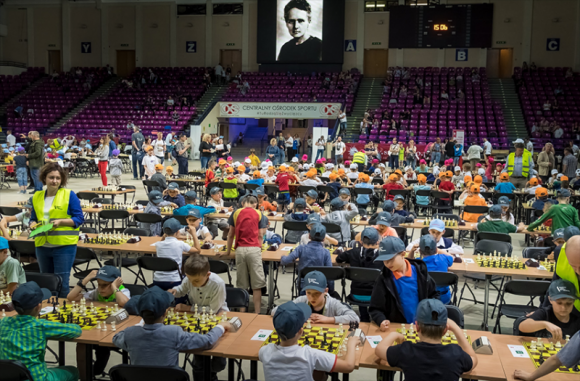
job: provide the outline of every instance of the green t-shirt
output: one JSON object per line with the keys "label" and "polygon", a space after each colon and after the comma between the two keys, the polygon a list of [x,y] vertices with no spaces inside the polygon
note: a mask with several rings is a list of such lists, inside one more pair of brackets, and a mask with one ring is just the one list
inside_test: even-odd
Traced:
{"label": "green t-shirt", "polygon": [[9,283],[16,283],[21,284],[26,283],[26,279],[24,270],[17,259],[9,257],[0,265],[0,289],[6,289]]}
{"label": "green t-shirt", "polygon": [[502,220],[492,220],[477,224],[477,228],[479,232],[489,232],[509,234],[510,233],[514,233],[517,231],[517,227],[510,223]]}

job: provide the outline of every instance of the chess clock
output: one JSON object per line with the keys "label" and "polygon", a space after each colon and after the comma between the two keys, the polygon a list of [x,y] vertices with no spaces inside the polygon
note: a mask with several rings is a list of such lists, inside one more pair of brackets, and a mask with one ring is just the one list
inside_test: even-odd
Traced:
{"label": "chess clock", "polygon": [[357,329],[351,332],[348,336],[349,338],[352,337],[359,337],[361,346],[365,344],[366,340],[366,337],[363,331],[359,328],[357,328]]}
{"label": "chess clock", "polygon": [[125,320],[129,317],[129,315],[125,309],[122,308],[117,311],[111,314],[105,321],[105,323],[110,324],[114,321],[116,325],[117,324]]}
{"label": "chess clock", "polygon": [[232,332],[237,332],[242,326],[242,322],[238,317],[234,317],[230,319],[229,322],[232,326]]}
{"label": "chess clock", "polygon": [[489,355],[493,354],[493,349],[491,345],[491,344],[486,336],[481,336],[481,337],[477,339],[472,343],[472,347],[474,350],[476,354],[480,354]]}

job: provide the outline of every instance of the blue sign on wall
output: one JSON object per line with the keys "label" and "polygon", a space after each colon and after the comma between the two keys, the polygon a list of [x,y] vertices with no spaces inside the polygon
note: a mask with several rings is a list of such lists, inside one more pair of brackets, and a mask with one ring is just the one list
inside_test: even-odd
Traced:
{"label": "blue sign on wall", "polygon": [[356,40],[345,40],[345,52],[356,52]]}
{"label": "blue sign on wall", "polygon": [[91,53],[92,51],[91,42],[81,42],[81,53]]}
{"label": "blue sign on wall", "polygon": [[560,49],[560,38],[549,38],[547,39],[546,50],[549,51],[559,51]]}
{"label": "blue sign on wall", "polygon": [[196,41],[187,41],[186,44],[186,53],[196,53],[197,49],[197,45]]}
{"label": "blue sign on wall", "polygon": [[468,49],[456,49],[456,61],[468,61]]}

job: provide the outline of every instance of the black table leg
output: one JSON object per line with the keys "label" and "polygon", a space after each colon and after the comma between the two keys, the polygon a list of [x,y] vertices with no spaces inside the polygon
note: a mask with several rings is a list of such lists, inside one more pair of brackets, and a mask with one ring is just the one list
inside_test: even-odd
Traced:
{"label": "black table leg", "polygon": [[228,381],[234,381],[235,375],[235,367],[234,369],[235,364],[235,360],[230,358],[229,360],[228,358]]}
{"label": "black table leg", "polygon": [[59,362],[59,366],[65,366],[65,342],[63,341],[58,341]]}
{"label": "black table leg", "polygon": [[203,377],[204,381],[211,381],[211,356],[203,356]]}
{"label": "black table leg", "polygon": [[88,381],[92,381],[93,379],[93,346],[89,344],[86,344],[85,361],[86,370],[85,368],[86,374],[85,379]]}
{"label": "black table leg", "polygon": [[254,380],[257,380],[258,378],[258,362],[256,361],[251,361],[250,366],[250,378]]}
{"label": "black table leg", "polygon": [[129,356],[127,351],[122,350],[122,363],[124,364],[128,364],[129,362]]}

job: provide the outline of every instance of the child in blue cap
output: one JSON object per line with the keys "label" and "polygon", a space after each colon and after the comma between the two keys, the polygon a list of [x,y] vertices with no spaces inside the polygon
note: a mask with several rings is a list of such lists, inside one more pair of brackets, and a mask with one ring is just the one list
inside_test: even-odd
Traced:
{"label": "child in blue cap", "polygon": [[[422,259],[425,263],[429,272],[448,272],[449,267],[453,265],[454,258],[442,250],[437,248],[437,244],[432,235],[426,234],[420,238],[420,244],[419,251]],[[451,300],[451,294],[449,286],[444,286],[437,289],[440,294],[440,300],[445,304],[449,304]]]}
{"label": "child in blue cap", "polygon": [[[388,362],[389,366],[401,368],[407,381],[436,380],[458,381],[464,372],[469,372],[477,366],[478,360],[475,353],[461,329],[453,320],[449,319],[446,307],[438,299],[425,299],[418,304],[416,315],[417,333],[420,339],[416,344],[406,340],[403,334],[396,332],[391,332],[375,349],[375,353],[379,358]],[[447,331],[451,331],[456,336],[458,344],[442,345],[441,340]]]}
{"label": "child in blue cap", "polygon": [[271,343],[261,348],[259,352],[259,359],[263,364],[265,381],[295,380],[306,381],[314,381],[313,372],[324,372],[349,373],[354,371],[356,347],[361,341],[355,335],[348,340],[346,359],[340,359],[334,354],[312,348],[308,345],[298,346],[298,340],[302,336],[304,323],[311,317],[311,309],[306,303],[296,303],[289,301],[278,307],[273,318],[273,325],[280,339],[280,344]]}

